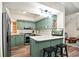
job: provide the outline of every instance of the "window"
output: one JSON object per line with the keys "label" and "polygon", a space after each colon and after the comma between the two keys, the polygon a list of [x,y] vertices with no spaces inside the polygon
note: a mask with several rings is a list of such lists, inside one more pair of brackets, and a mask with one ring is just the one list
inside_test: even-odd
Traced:
{"label": "window", "polygon": [[11,24],[11,31],[12,33],[16,33],[17,31],[16,25],[16,21],[12,21]]}

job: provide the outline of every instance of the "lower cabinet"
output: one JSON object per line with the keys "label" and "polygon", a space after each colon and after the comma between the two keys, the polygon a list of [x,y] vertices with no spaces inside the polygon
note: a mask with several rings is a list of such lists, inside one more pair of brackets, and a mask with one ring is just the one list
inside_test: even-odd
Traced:
{"label": "lower cabinet", "polygon": [[11,36],[11,47],[19,46],[20,45],[24,44],[24,36],[22,35],[15,35]]}
{"label": "lower cabinet", "polygon": [[11,36],[11,47],[15,47],[15,41],[16,37],[15,36]]}
{"label": "lower cabinet", "polygon": [[16,38],[15,43],[16,41],[16,46],[20,45],[21,40],[20,42],[21,39],[19,35],[17,35]]}
{"label": "lower cabinet", "polygon": [[24,44],[24,36],[22,34],[20,37],[21,41],[20,39],[20,44]]}

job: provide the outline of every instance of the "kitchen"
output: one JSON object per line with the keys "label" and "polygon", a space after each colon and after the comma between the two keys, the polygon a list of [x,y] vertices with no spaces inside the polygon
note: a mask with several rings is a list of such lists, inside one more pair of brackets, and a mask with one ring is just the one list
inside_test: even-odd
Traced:
{"label": "kitchen", "polygon": [[[65,14],[64,8],[63,6],[58,4],[59,3],[54,3],[53,2],[53,6],[49,6],[52,4],[51,2],[47,3],[31,2],[24,2],[26,3],[22,2],[20,3],[18,2],[4,2],[3,5],[3,11],[4,15],[7,14],[9,18],[11,23],[10,24],[10,28],[11,38],[9,41],[8,39],[9,45],[7,48],[11,48],[10,49],[7,55],[11,56],[12,57],[22,57],[20,56],[27,57],[40,57],[44,54],[41,52],[40,52],[42,49],[47,47],[54,46],[56,45],[64,42],[64,35],[63,37],[64,33],[64,12]],[[57,8],[55,6],[56,4]],[[6,49],[3,50],[6,51]],[[54,56],[53,53],[52,56]],[[50,5],[48,5],[49,3]],[[6,45],[5,43],[4,45]],[[61,8],[58,8],[59,7]],[[47,54],[46,55],[47,57]]]}

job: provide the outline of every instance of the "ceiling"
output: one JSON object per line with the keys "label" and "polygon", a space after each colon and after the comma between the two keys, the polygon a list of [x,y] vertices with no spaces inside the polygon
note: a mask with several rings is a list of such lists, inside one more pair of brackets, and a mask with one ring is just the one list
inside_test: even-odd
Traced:
{"label": "ceiling", "polygon": [[27,19],[33,21],[37,21],[45,17],[43,14],[42,12],[41,14],[41,10],[47,10],[51,12],[49,13],[55,14],[59,14],[61,12],[57,10],[49,7],[40,3],[32,2],[18,2],[20,3],[16,2],[6,2],[8,3],[4,2],[3,5],[4,8],[8,8],[10,12],[12,17],[15,19]]}
{"label": "ceiling", "polygon": [[58,2],[65,7],[65,14],[66,16],[72,14],[79,12],[79,2]]}
{"label": "ceiling", "polygon": [[[8,8],[10,12],[12,17],[14,18],[12,19],[21,19],[26,20],[26,19],[30,21],[37,21],[45,17],[43,14],[42,12],[41,14],[41,8],[43,10],[47,10],[54,14],[58,14],[61,12],[57,10],[50,7],[54,4],[57,3],[57,4],[61,4],[65,9],[65,14],[66,16],[71,14],[79,12],[79,3],[77,2],[55,2],[55,3],[53,2],[45,2],[41,3],[31,2],[4,2],[3,5],[4,8],[2,9],[7,8]],[[49,3],[51,5],[48,7]],[[47,3],[48,5],[46,5]],[[55,7],[56,7],[56,6],[55,5]],[[24,12],[25,12],[25,13],[24,14]]]}

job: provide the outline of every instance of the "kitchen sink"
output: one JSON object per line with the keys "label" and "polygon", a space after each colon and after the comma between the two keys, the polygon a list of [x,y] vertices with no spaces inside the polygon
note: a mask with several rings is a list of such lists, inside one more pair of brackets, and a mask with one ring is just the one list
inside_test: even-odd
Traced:
{"label": "kitchen sink", "polygon": [[40,36],[42,35],[35,34],[30,35],[33,36]]}

